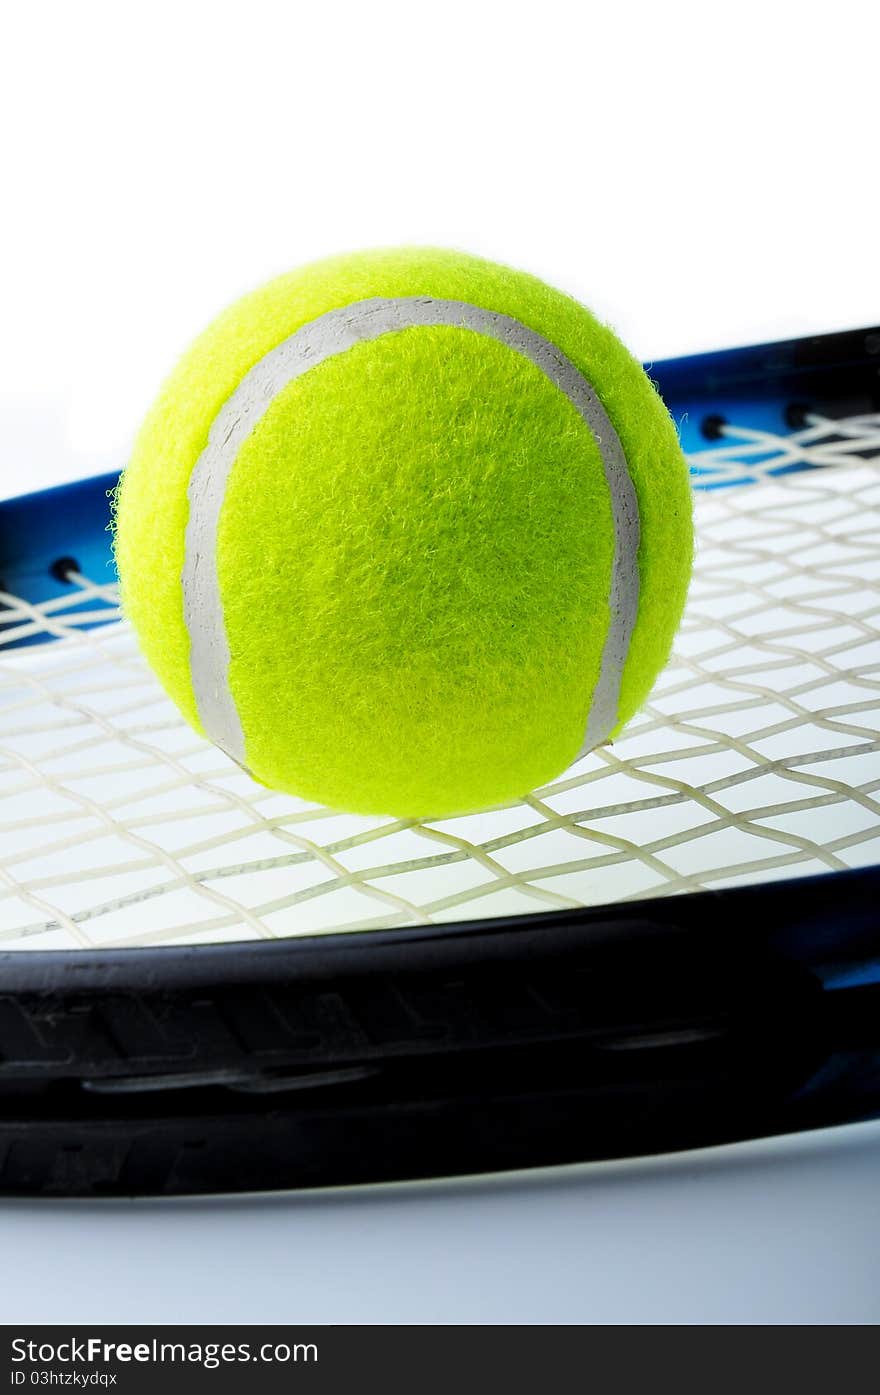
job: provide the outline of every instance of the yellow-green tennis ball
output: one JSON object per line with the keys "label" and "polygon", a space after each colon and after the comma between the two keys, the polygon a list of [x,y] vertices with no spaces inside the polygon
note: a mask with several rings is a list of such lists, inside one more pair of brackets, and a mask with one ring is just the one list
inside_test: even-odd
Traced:
{"label": "yellow-green tennis ball", "polygon": [[692,529],[688,473],[670,417],[638,363],[584,307],[529,275],[469,255],[410,247],[333,258],[281,277],[232,306],[195,343],[167,382],[140,433],[116,500],[116,549],[124,608],[156,673],[185,716],[265,785],[357,812],[420,816],[470,811],[514,799],[560,774],[580,753],[608,739],[638,709],[666,661],[683,607],[691,567]]}

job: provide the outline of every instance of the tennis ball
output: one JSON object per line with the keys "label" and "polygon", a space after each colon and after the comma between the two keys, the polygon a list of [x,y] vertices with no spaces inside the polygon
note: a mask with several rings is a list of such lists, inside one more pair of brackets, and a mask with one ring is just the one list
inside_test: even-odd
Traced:
{"label": "tennis ball", "polygon": [[685,599],[693,548],[688,473],[670,417],[639,364],[583,306],[530,275],[450,250],[407,248],[335,257],[278,278],[230,307],[193,345],[165,385],[141,430],[115,500],[115,546],[124,608],[157,675],[186,718],[265,785],[349,811],[417,817],[472,811],[515,799],[557,776],[581,753],[608,740],[639,707],[667,659]]}

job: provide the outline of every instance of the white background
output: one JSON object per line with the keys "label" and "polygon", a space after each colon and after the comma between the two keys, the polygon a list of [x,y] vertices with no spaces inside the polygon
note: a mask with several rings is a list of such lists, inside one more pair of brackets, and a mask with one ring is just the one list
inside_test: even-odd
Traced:
{"label": "white background", "polygon": [[[307,258],[366,245],[423,242],[456,245],[527,268],[573,292],[614,323],[642,358],[880,321],[877,233],[878,17],[870,3],[603,4],[368,3],[30,3],[3,7],[0,83],[3,209],[0,218],[0,494],[121,465],[139,419],[176,355],[215,312],[243,290]],[[880,1133],[862,1128],[676,1164],[571,1171],[561,1178],[376,1194],[167,1207],[7,1205],[0,1210],[3,1320],[387,1319],[841,1321],[876,1317]]]}
{"label": "white background", "polygon": [[663,4],[445,1],[434,9],[413,3],[260,2],[47,3],[4,6],[0,70],[3,211],[0,220],[0,495],[119,465],[159,382],[189,341],[231,298],[303,260],[359,246],[416,242],[454,245],[532,270],[572,292],[613,323],[642,358],[880,321],[876,160],[878,20],[868,2]]}

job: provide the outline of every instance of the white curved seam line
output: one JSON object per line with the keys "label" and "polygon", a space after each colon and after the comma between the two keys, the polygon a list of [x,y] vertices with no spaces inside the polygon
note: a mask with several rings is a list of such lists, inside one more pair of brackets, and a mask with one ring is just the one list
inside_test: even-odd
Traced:
{"label": "white curved seam line", "polygon": [[462,302],[425,297],[372,298],[332,310],[305,325],[266,354],[247,373],[215,417],[205,447],[194,465],[188,488],[189,511],[182,576],[184,621],[189,635],[192,682],[199,718],[208,736],[240,765],[246,766],[244,731],[229,686],[230,649],[224,620],[217,568],[217,530],[229,476],[240,448],[282,390],[312,368],[355,345],[409,328],[443,326],[462,328],[495,339],[531,361],[568,398],[590,430],[598,446],[609,491],[614,529],[614,546],[609,597],[610,620],[579,756],[604,741],[617,723],[620,683],[638,610],[640,520],[636,495],[620,440],[592,385],[558,347],[512,317]]}

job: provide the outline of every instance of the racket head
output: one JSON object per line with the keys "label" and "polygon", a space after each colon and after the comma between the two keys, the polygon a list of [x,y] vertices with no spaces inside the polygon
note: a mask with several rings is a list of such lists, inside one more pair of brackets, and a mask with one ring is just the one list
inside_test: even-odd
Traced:
{"label": "racket head", "polygon": [[11,1191],[195,1191],[374,1180],[667,1150],[869,1116],[879,1104],[870,1083],[880,941],[875,914],[880,824],[877,801],[880,513],[877,331],[718,353],[652,367],[693,464],[700,548],[694,591],[676,657],[644,712],[613,748],[594,754],[518,807],[440,823],[349,819],[262,792],[177,721],[119,624],[107,542],[107,476],[0,506],[2,750],[0,972],[0,1089],[8,1098],[0,1189]]}

